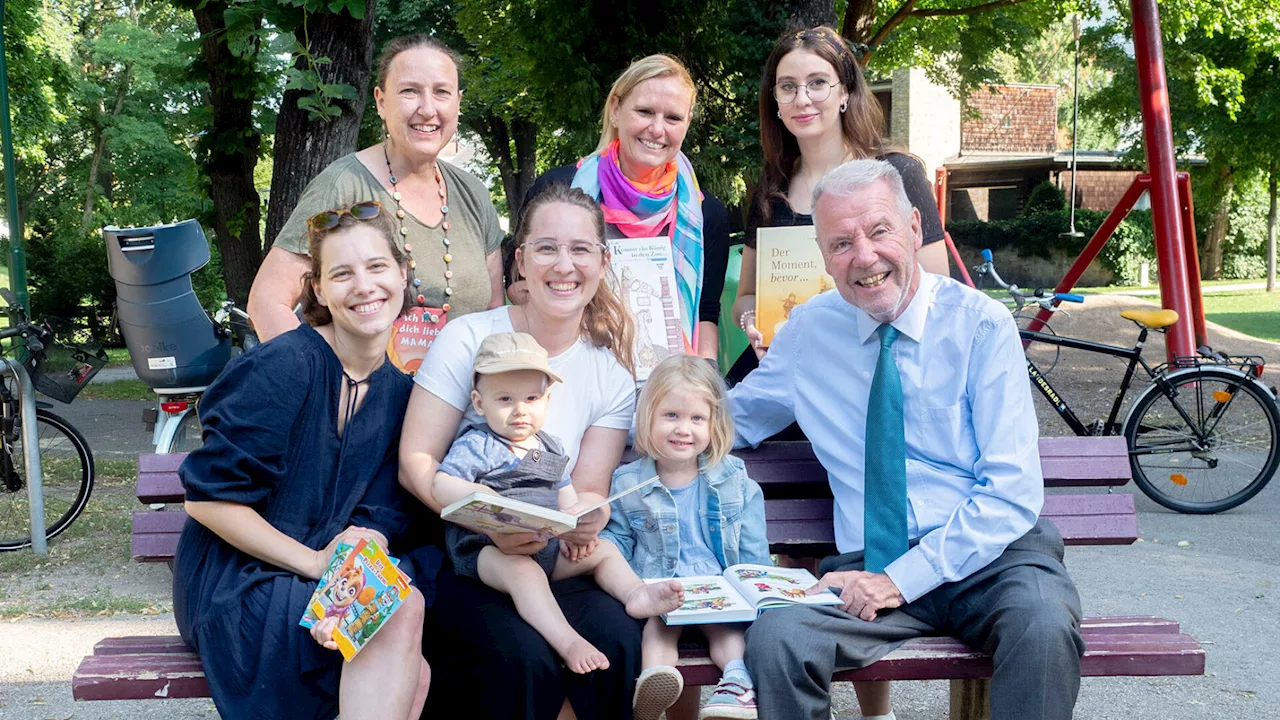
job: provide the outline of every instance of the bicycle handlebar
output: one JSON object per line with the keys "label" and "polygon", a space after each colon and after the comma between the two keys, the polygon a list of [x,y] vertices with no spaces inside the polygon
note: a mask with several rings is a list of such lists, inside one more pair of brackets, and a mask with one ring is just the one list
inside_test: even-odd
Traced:
{"label": "bicycle handlebar", "polygon": [[997,286],[1007,291],[1014,300],[1019,312],[1028,301],[1033,301],[1042,308],[1051,312],[1059,311],[1058,304],[1062,302],[1084,303],[1084,297],[1078,294],[1066,293],[1057,293],[1047,296],[1043,289],[1038,289],[1031,293],[1025,292],[1015,284],[1005,282],[997,272],[994,264],[993,255],[990,249],[984,249],[980,252],[984,262],[974,268],[976,274],[980,277],[988,278]]}

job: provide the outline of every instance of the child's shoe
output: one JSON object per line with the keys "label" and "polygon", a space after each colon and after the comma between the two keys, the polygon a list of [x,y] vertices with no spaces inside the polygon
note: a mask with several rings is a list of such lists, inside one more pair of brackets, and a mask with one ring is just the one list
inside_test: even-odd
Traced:
{"label": "child's shoe", "polygon": [[[658,665],[643,670],[637,681],[633,700],[634,720],[659,720],[662,714],[676,702],[683,692],[684,684],[682,675],[676,668],[666,665]],[[754,711],[750,717],[755,718]]]}
{"label": "child's shoe", "polygon": [[754,688],[723,678],[717,685],[715,690],[699,713],[699,720],[756,720],[758,714]]}

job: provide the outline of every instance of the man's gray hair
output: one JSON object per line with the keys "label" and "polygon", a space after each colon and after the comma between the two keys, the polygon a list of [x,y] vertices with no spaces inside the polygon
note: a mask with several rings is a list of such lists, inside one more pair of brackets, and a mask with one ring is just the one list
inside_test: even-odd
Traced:
{"label": "man's gray hair", "polygon": [[828,195],[839,197],[852,197],[864,188],[878,181],[885,181],[894,195],[904,219],[909,221],[914,207],[906,194],[902,178],[898,170],[890,162],[874,159],[859,159],[844,163],[822,177],[813,188],[811,206],[815,211],[821,197]]}

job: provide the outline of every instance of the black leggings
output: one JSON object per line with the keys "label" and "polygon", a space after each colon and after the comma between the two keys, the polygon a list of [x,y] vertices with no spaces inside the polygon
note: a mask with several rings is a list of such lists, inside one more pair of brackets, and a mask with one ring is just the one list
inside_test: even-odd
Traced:
{"label": "black leggings", "polygon": [[459,577],[448,567],[440,570],[431,621],[423,636],[424,652],[432,667],[432,681],[424,718],[453,717],[540,720],[554,720],[567,697],[579,720],[631,720],[634,683],[640,671],[641,623],[627,615],[623,606],[600,589],[589,576],[554,582],[550,585],[570,625],[609,658],[610,669],[580,675],[569,671],[546,641],[517,614],[510,597],[477,581]]}

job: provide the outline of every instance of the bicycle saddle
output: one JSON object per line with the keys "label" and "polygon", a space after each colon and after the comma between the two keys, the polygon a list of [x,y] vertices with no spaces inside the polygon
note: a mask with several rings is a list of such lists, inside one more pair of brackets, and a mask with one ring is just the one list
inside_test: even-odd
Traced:
{"label": "bicycle saddle", "polygon": [[1161,329],[1175,324],[1180,317],[1176,311],[1165,309],[1159,310],[1124,310],[1120,312],[1121,317],[1138,323],[1150,329]]}

